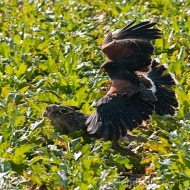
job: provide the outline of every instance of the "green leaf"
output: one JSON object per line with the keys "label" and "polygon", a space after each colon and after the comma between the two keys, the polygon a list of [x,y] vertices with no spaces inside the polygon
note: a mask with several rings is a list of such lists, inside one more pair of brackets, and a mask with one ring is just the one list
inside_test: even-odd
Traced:
{"label": "green leaf", "polygon": [[31,132],[32,131],[33,131],[37,129],[38,128],[40,128],[44,126],[45,124],[44,117],[43,119],[32,124]]}
{"label": "green leaf", "polygon": [[1,43],[0,46],[0,51],[1,55],[5,58],[8,58],[10,53],[10,49],[8,45],[9,44],[3,43]]}
{"label": "green leaf", "polygon": [[20,78],[25,74],[27,69],[27,65],[24,63],[23,63],[19,64],[19,66],[18,71],[17,69],[14,71],[17,77]]}
{"label": "green leaf", "polygon": [[58,171],[59,181],[60,179],[59,183],[60,185],[64,185],[64,188],[67,188],[68,184],[68,179],[66,173],[63,171]]}
{"label": "green leaf", "polygon": [[55,68],[55,64],[54,60],[50,57],[48,57],[48,60],[46,62],[48,70],[48,71],[52,73],[53,71],[54,73]]}
{"label": "green leaf", "polygon": [[0,162],[0,173],[1,177],[2,177],[7,174],[7,172],[11,170],[12,168],[11,169],[11,164],[3,159],[1,157]]}

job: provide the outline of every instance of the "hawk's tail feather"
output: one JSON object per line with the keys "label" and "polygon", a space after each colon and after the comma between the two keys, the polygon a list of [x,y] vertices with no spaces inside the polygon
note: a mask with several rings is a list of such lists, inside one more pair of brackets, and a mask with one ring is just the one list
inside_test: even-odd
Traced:
{"label": "hawk's tail feather", "polygon": [[161,65],[157,62],[154,60],[152,64],[152,69],[147,75],[147,77],[151,79],[153,81],[156,88],[156,90],[155,94],[157,98],[157,101],[154,102],[155,108],[156,113],[157,113],[160,115],[169,114],[173,116],[174,115],[176,110],[179,106],[179,102],[177,100],[175,91],[171,89],[164,86],[165,85],[169,85],[167,86],[173,85],[177,84],[176,83],[175,79],[172,74],[164,72],[168,69],[164,66],[166,65]]}
{"label": "hawk's tail feather", "polygon": [[175,80],[172,78],[171,74],[167,73],[162,76],[163,77],[154,78],[151,80],[155,83],[158,83],[164,85],[172,85],[176,84]]}
{"label": "hawk's tail feather", "polygon": [[170,89],[169,89],[157,84],[156,87],[157,91],[156,92],[157,101],[155,103],[155,110],[157,114],[162,115],[169,114],[173,116],[176,112],[176,110],[179,106],[179,104],[176,98],[176,95],[174,91]]}
{"label": "hawk's tail feather", "polygon": [[156,83],[164,85],[175,85],[176,83],[176,81],[173,74],[167,73],[164,72],[168,69],[167,68],[165,65],[161,65],[154,60],[152,64],[152,69],[147,75],[147,77],[151,79],[154,83]]}
{"label": "hawk's tail feather", "polygon": [[161,98],[166,101],[166,102],[174,107],[178,107],[178,101],[176,99],[176,93],[172,90],[170,89],[157,84],[156,86],[157,90],[157,98],[159,94],[159,97],[163,97]]}

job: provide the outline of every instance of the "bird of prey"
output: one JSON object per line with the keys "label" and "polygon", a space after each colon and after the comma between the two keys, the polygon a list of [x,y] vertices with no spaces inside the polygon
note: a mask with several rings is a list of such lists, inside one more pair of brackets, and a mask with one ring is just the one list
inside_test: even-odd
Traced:
{"label": "bird of prey", "polygon": [[100,99],[94,104],[97,108],[95,112],[91,115],[86,115],[76,111],[76,107],[56,106],[48,106],[44,113],[44,117],[48,117],[53,125],[60,127],[66,134],[82,128],[89,135],[94,135],[98,138],[101,138],[112,141],[112,148],[124,154],[136,157],[134,153],[128,149],[125,149],[118,144],[118,141],[123,137],[129,136],[127,131],[131,131],[150,118],[154,111],[158,114],[161,115],[169,114],[173,116],[179,105],[174,91],[167,86],[175,85],[175,80],[171,74],[166,72],[166,67],[160,64],[151,58],[154,52],[154,48],[150,41],[161,37],[160,30],[152,28],[156,23],[145,22],[132,26],[134,22],[121,29],[113,38],[111,33],[108,33],[101,48],[106,55],[108,60],[100,66],[100,72],[106,72],[111,80],[111,85],[106,95]]}

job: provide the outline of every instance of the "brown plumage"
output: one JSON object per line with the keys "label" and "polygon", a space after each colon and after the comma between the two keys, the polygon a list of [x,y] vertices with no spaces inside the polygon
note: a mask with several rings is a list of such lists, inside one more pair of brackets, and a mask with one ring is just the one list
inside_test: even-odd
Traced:
{"label": "brown plumage", "polygon": [[108,140],[112,140],[113,134],[115,135],[118,140],[123,136],[126,136],[128,130],[132,130],[138,126],[142,124],[142,122],[148,120],[155,110],[160,115],[168,114],[174,115],[175,111],[178,106],[178,102],[176,99],[175,92],[172,90],[163,86],[164,85],[171,85],[175,84],[175,80],[173,79],[171,74],[165,72],[166,68],[155,61],[153,61],[151,73],[150,71],[147,75],[139,74],[136,72],[127,70],[127,64],[116,61],[112,61],[102,65],[100,70],[106,71],[112,81],[111,87],[106,95],[96,102],[97,109],[87,120],[86,124],[88,125],[87,131],[91,134],[97,133],[100,139],[106,132]]}
{"label": "brown plumage", "polygon": [[139,70],[143,69],[144,71],[148,71],[149,66],[151,63],[151,56],[152,56],[154,52],[154,48],[150,41],[161,37],[160,30],[151,28],[157,23],[150,23],[149,21],[145,22],[142,22],[136,25],[132,26],[135,22],[134,20],[133,22],[126,26],[122,29],[113,37],[111,32],[109,32],[105,38],[101,48],[102,52],[106,54],[109,60],[116,60],[120,59],[123,63],[127,57],[135,60],[132,61],[136,63],[133,66],[133,70]]}
{"label": "brown plumage", "polygon": [[110,62],[117,63],[121,65],[123,65],[123,67],[129,71],[134,71],[149,72],[151,69],[152,60],[150,56],[146,56],[140,55],[137,56],[133,55],[133,56],[122,58],[115,60],[109,60],[102,64],[101,67],[102,69],[103,65],[105,65],[109,63],[110,65]]}
{"label": "brown plumage", "polygon": [[[146,76],[141,73],[129,72],[123,69],[124,68],[116,70],[114,65],[103,65],[102,69],[107,71],[112,81],[112,85],[107,94],[96,103],[97,109],[92,115],[89,115],[78,112],[78,108],[71,106],[49,105],[44,112],[43,116],[49,118],[51,122],[51,124],[59,128],[65,135],[79,130],[84,130],[84,137],[103,138],[105,141],[110,140],[112,141],[112,148],[124,155],[133,156],[131,157],[140,158],[129,149],[121,147],[118,141],[123,138],[127,137],[130,140],[137,140],[145,143],[147,140],[140,136],[134,136],[127,133],[140,125],[145,121],[148,120],[154,111],[161,115],[168,114],[173,115],[175,112],[178,105],[174,91],[168,88],[164,87],[164,85],[174,85],[175,81],[170,74],[165,72],[166,68],[153,60],[152,69]],[[112,73],[113,68],[116,74]],[[120,76],[118,73],[124,73]],[[151,90],[154,86],[155,90]]]}
{"label": "brown plumage", "polygon": [[150,23],[149,21],[145,22],[142,22],[134,26],[131,26],[136,22],[134,21],[122,29],[113,37],[111,32],[109,32],[105,38],[101,48],[104,53],[106,54],[109,59],[114,60],[125,57],[128,57],[132,55],[144,54],[148,55],[152,55],[154,51],[154,49],[150,41],[161,37],[160,31],[158,29],[154,29],[150,28],[152,27],[157,23]]}

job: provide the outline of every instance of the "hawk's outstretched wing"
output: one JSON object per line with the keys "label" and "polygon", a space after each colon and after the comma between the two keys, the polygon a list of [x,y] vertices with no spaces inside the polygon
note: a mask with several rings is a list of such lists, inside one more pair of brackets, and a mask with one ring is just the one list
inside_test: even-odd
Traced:
{"label": "hawk's outstretched wing", "polygon": [[111,32],[109,32],[105,38],[101,48],[103,52],[107,55],[108,59],[114,60],[122,58],[131,56],[132,55],[142,55],[150,57],[152,54],[153,56],[154,49],[150,41],[161,37],[160,31],[159,29],[155,29],[151,28],[157,23],[150,23],[149,21],[145,22],[142,22],[136,25],[132,26],[135,22],[134,20],[133,22],[126,26],[122,29],[113,37]]}
{"label": "hawk's outstretched wing", "polygon": [[[154,105],[152,103],[142,99],[140,96],[135,95],[131,97],[128,97],[128,95],[123,95],[122,97],[118,96],[113,97],[109,97],[107,103],[103,104],[99,104],[99,106],[95,112],[88,118],[86,123],[88,126],[87,131],[91,134],[97,133],[99,138],[106,137],[107,140],[112,140],[115,135],[118,141],[121,137],[125,137],[127,134],[127,130],[132,130],[140,125],[144,121],[148,120],[153,113],[154,109]],[[100,102],[104,102],[104,96]]]}

